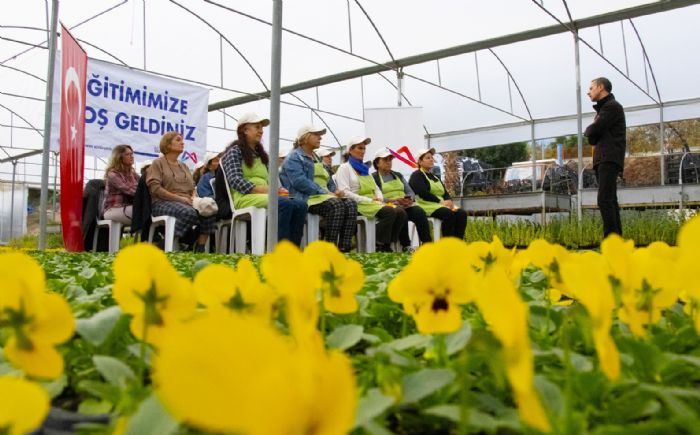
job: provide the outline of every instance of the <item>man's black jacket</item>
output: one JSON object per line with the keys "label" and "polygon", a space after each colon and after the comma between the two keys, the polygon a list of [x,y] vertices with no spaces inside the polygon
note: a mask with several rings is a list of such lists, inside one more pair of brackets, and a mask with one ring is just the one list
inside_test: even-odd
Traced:
{"label": "man's black jacket", "polygon": [[626,122],[623,108],[615,99],[613,94],[610,94],[593,106],[597,113],[594,122],[586,128],[585,133],[590,144],[595,146],[595,150],[593,160],[594,167],[603,162],[612,162],[618,164],[621,169],[624,165],[624,161],[626,144]]}

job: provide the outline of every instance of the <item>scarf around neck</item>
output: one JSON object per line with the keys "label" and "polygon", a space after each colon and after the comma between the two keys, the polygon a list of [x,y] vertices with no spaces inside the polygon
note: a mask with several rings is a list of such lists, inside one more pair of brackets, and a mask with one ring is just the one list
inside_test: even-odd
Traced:
{"label": "scarf around neck", "polygon": [[369,175],[369,168],[361,161],[351,156],[350,156],[348,160],[348,161],[352,167],[356,171],[357,171],[360,176],[365,176]]}

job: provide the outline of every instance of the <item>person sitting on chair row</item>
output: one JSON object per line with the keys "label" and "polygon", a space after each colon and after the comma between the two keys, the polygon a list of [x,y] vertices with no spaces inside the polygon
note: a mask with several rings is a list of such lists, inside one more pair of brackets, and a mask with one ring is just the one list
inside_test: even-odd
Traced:
{"label": "person sitting on chair row", "polygon": [[147,172],[147,182],[152,199],[152,216],[168,215],[176,218],[175,237],[179,238],[196,225],[197,236],[195,251],[203,252],[209,236],[215,232],[215,224],[216,216],[202,217],[192,205],[195,187],[193,179],[187,166],[177,159],[184,150],[184,140],[178,132],[167,132],[162,137],[160,143],[160,151],[164,155],[153,161]]}
{"label": "person sitting on chair row", "polygon": [[[415,224],[419,238],[421,244],[430,242],[431,238],[428,220],[425,211],[415,203],[415,194],[409,185],[401,174],[392,170],[393,155],[384,147],[376,153],[373,160],[373,167],[377,170],[373,174],[374,181],[381,188],[385,203],[392,203],[406,212],[408,220]],[[404,252],[411,252],[412,250],[410,237],[408,231],[408,224],[406,223],[401,229],[399,236],[399,240]]]}
{"label": "person sitting on chair row", "polygon": [[[269,157],[262,144],[263,127],[269,125],[270,121],[253,113],[247,113],[240,117],[238,122],[237,133],[238,138],[226,148],[221,159],[221,165],[232,193],[234,209],[250,207],[268,208],[268,173]],[[289,240],[299,246],[302,239],[307,210],[307,205],[305,201],[287,196],[289,192],[284,187],[280,187],[279,192],[278,227],[278,240]]]}
{"label": "person sitting on chair row", "polygon": [[110,160],[105,170],[105,197],[103,217],[108,220],[112,220],[128,226],[132,224],[133,208],[133,202],[137,187],[139,177],[133,167],[134,161],[134,153],[131,145],[117,145],[112,151]]}
{"label": "person sitting on chair row", "polygon": [[369,173],[369,169],[363,162],[367,144],[371,142],[371,138],[354,138],[347,145],[349,154],[347,161],[339,167],[334,177],[338,190],[344,193],[344,195],[357,203],[359,213],[368,218],[376,218],[376,247],[378,252],[391,252],[391,244],[397,241],[402,227],[406,224],[407,216],[403,208],[385,204],[381,189],[377,185]]}
{"label": "person sitting on chair row", "polygon": [[429,172],[434,167],[434,160],[435,148],[419,150],[417,156],[418,169],[412,173],[409,179],[409,185],[418,197],[416,202],[424,210],[427,215],[441,220],[442,235],[446,237],[451,236],[464,239],[467,222],[467,214],[463,209],[456,207],[440,178]]}
{"label": "person sitting on chair row", "polygon": [[207,198],[205,197],[214,198],[215,196],[214,191],[211,184],[211,180],[215,177],[216,172],[219,166],[220,158],[219,154],[211,152],[207,152],[204,159],[201,167],[195,170],[193,177],[196,187],[197,196],[201,198]]}
{"label": "person sitting on chair row", "polygon": [[320,147],[321,137],[327,130],[309,125],[301,128],[298,132],[294,147],[285,160],[280,173],[281,182],[289,190],[290,196],[308,203],[308,213],[320,215],[325,219],[325,229],[322,239],[337,245],[341,252],[349,252],[351,248],[352,238],[355,232],[357,213],[357,205],[354,201],[344,198],[343,192],[336,189],[336,186],[321,162],[317,158],[313,151]]}

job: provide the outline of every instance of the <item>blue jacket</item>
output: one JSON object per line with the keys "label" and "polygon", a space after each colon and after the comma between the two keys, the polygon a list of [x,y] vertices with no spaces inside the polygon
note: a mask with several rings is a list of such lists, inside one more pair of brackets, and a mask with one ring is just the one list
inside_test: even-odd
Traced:
{"label": "blue jacket", "polygon": [[208,171],[201,176],[197,185],[197,193],[200,198],[209,197],[214,198],[214,192],[211,186],[210,181],[215,175],[210,171]]}
{"label": "blue jacket", "polygon": [[286,158],[280,171],[280,180],[282,184],[289,192],[290,196],[303,201],[307,200],[309,196],[317,194],[323,194],[336,191],[336,186],[330,177],[327,186],[320,186],[314,182],[314,160],[305,153],[301,147],[291,151]]}

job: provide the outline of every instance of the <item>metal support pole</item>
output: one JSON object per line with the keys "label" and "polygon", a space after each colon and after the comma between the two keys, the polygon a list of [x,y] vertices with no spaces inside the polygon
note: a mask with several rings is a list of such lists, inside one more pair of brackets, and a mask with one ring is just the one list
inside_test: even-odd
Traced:
{"label": "metal support pole", "polygon": [[14,127],[13,123],[14,113],[12,112],[10,112],[10,148],[13,148],[13,133]]}
{"label": "metal support pole", "polygon": [[628,58],[624,28],[624,21],[620,21],[622,37],[624,58],[625,60],[626,75],[629,76],[629,69]]}
{"label": "metal support pole", "polygon": [[580,223],[582,217],[582,199],[583,195],[582,191],[583,187],[583,149],[582,106],[581,85],[580,62],[578,31],[574,34],[575,56],[576,95],[577,109],[577,146],[578,170],[577,217]]}
{"label": "metal support pole", "polygon": [[[665,185],[665,134],[664,115],[663,104],[659,104],[660,116],[660,124],[659,122],[660,130],[659,136],[660,158],[660,163],[661,185]],[[682,177],[682,168],[679,168],[679,177]]]}
{"label": "metal support pole", "polygon": [[9,240],[12,240],[14,235],[14,210],[15,206],[14,202],[15,196],[15,190],[16,170],[17,160],[12,160],[13,169],[12,172],[12,185],[11,196],[10,219],[10,229]]}
{"label": "metal support pole", "polygon": [[268,252],[273,250],[278,240],[278,189],[279,185],[278,170],[280,115],[281,58],[282,48],[282,19],[283,5],[282,0],[273,0],[272,48],[271,64],[270,109],[270,152],[268,206],[267,245]]}
{"label": "metal support pole", "polygon": [[401,107],[402,105],[403,85],[404,81],[404,74],[402,69],[397,70],[397,83],[398,103],[398,107]]}
{"label": "metal support pole", "polygon": [[480,102],[482,98],[481,91],[481,86],[480,81],[479,66],[478,62],[477,51],[474,51],[474,55],[475,65],[477,84],[478,95],[478,99]]}
{"label": "metal support pole", "polygon": [[46,242],[46,220],[48,193],[49,162],[50,158],[49,154],[50,142],[52,100],[56,49],[58,12],[58,0],[52,0],[52,11],[51,24],[49,38],[49,52],[45,106],[44,135],[42,162],[40,203],[40,228],[38,246],[38,250],[44,250]]}
{"label": "metal support pole", "polygon": [[56,208],[57,186],[58,164],[58,152],[54,152],[54,174],[53,183],[52,206],[53,218],[55,221],[56,213]]}
{"label": "metal support pole", "polygon": [[536,152],[535,129],[535,124],[534,119],[531,123],[531,151],[532,173],[532,191],[535,192],[536,190],[537,179],[536,168]]}
{"label": "metal support pole", "polygon": [[144,72],[147,68],[146,57],[146,51],[147,53],[146,46],[146,0],[143,0],[143,66]]}

